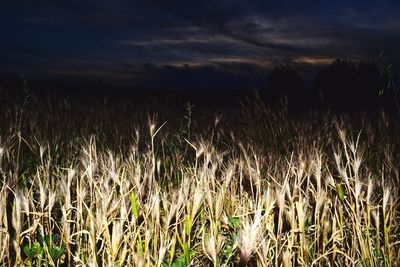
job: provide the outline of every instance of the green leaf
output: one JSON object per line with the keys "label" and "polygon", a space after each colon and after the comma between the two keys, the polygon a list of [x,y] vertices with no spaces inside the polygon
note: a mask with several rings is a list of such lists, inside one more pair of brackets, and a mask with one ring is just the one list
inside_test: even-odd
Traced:
{"label": "green leaf", "polygon": [[234,229],[237,229],[240,225],[240,221],[238,217],[233,217],[229,219],[229,226]]}
{"label": "green leaf", "polygon": [[184,258],[180,258],[178,259],[177,259],[171,262],[165,262],[163,263],[163,267],[185,267],[187,266],[185,262],[185,259]]}
{"label": "green leaf", "polygon": [[25,245],[23,248],[23,250],[25,254],[29,259],[33,259],[33,258],[35,255],[34,251],[32,249],[29,245]]}
{"label": "green leaf", "polygon": [[23,248],[23,250],[27,257],[31,260],[33,260],[37,254],[39,254],[42,248],[41,247],[40,243],[36,242],[32,245],[25,245]]}
{"label": "green leaf", "polygon": [[178,259],[173,262],[172,261],[171,267],[185,267],[187,266],[185,258],[182,258]]}
{"label": "green leaf", "polygon": [[337,185],[337,192],[339,199],[343,202],[346,196],[345,195],[345,191],[343,187],[343,184],[339,183]]}
{"label": "green leaf", "polygon": [[191,232],[192,226],[191,216],[189,215],[187,215],[185,222],[185,231],[187,236],[190,236]]}
{"label": "green leaf", "polygon": [[140,256],[143,256],[143,244],[140,234],[138,237],[137,249]]}
{"label": "green leaf", "polygon": [[131,192],[130,196],[131,206],[131,210],[134,217],[136,221],[138,220],[139,216],[139,207],[138,200],[135,193],[133,192]]}
{"label": "green leaf", "polygon": [[21,181],[23,188],[27,188],[28,187],[28,183],[27,180],[28,180],[24,172],[21,176]]}
{"label": "green leaf", "polygon": [[190,263],[191,256],[190,253],[190,247],[189,243],[186,243],[184,247],[184,258],[185,266],[188,266]]}
{"label": "green leaf", "polygon": [[49,247],[49,253],[54,262],[57,262],[60,257],[64,254],[64,248],[62,247],[58,248],[54,247]]}
{"label": "green leaf", "polygon": [[200,221],[203,222],[204,222],[205,218],[204,211],[204,207],[202,207],[200,211]]}

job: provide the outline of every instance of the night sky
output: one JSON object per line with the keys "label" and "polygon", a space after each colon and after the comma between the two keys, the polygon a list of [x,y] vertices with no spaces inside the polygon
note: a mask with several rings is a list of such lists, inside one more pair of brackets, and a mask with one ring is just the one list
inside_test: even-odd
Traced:
{"label": "night sky", "polygon": [[65,1],[53,0],[29,1],[4,1],[0,5],[0,27],[1,31],[0,54],[0,75],[24,74],[31,78],[76,81],[97,81],[141,87],[178,88],[251,88],[263,86],[270,70],[279,63],[290,63],[306,79],[312,76],[315,70],[336,58],[376,60],[381,49],[392,62],[400,62],[400,1],[380,1],[376,0],[348,1],[343,0],[333,1],[309,0],[289,1],[189,0],[107,1],[95,0]]}

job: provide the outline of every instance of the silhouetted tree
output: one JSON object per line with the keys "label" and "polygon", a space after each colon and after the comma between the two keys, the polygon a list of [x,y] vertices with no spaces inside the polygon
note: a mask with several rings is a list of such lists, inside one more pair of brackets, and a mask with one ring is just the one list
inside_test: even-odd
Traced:
{"label": "silhouetted tree", "polygon": [[375,63],[366,61],[361,61],[357,63],[350,60],[337,59],[328,66],[320,71],[316,76],[314,80],[314,87],[321,92],[324,98],[325,103],[332,106],[340,108],[365,108],[370,109],[375,108],[378,102],[379,92],[384,85],[384,80],[377,65]]}
{"label": "silhouetted tree", "polygon": [[381,91],[379,92],[381,97],[381,102],[387,110],[392,110],[392,111],[396,110],[397,113],[400,117],[400,90],[399,92],[400,84],[400,73],[394,68],[393,64],[389,63],[384,56],[383,51],[381,51],[378,63],[381,71],[381,76],[384,81],[384,85]]}
{"label": "silhouetted tree", "polygon": [[268,82],[268,86],[269,90],[275,94],[280,95],[289,94],[294,93],[299,91],[303,88],[304,84],[303,80],[300,76],[297,71],[295,71],[290,65],[282,64],[277,66],[271,71]]}

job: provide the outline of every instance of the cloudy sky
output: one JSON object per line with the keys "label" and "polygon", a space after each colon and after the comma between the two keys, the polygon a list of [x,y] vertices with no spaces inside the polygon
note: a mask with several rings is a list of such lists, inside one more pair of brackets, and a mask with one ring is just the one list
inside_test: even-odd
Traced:
{"label": "cloudy sky", "polygon": [[290,63],[304,76],[310,75],[316,69],[338,57],[352,59],[376,59],[381,49],[393,62],[400,62],[400,2],[379,0],[347,1],[343,0],[329,1],[314,0],[280,1],[256,0],[152,0],[140,1],[116,0],[112,1],[94,0],[40,0],[16,0],[0,3],[0,74],[5,75],[23,73],[28,76],[42,79],[81,80],[94,81],[101,79],[106,82],[149,87],[257,87],[264,83],[270,69],[279,63]]}

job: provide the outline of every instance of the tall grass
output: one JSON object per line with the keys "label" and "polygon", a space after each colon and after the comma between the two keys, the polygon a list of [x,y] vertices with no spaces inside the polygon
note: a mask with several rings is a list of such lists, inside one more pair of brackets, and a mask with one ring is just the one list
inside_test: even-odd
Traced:
{"label": "tall grass", "polygon": [[[144,114],[128,104],[95,103],[85,106],[72,100],[50,101],[34,99],[28,105],[15,103],[3,106],[1,111],[0,154],[0,261],[2,266],[190,266],[297,266],[301,265],[392,266],[400,264],[399,145],[398,126],[383,113],[374,119],[359,115],[353,116],[311,113],[304,117],[290,118],[284,108],[273,111],[259,104],[251,106],[245,103],[235,111],[230,110],[204,116],[192,105],[190,114],[158,109],[158,116]],[[181,125],[192,127],[182,133]]]}

